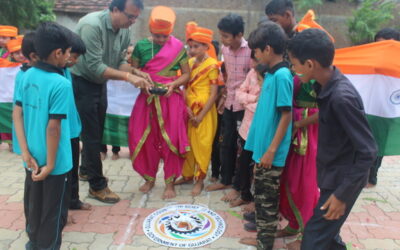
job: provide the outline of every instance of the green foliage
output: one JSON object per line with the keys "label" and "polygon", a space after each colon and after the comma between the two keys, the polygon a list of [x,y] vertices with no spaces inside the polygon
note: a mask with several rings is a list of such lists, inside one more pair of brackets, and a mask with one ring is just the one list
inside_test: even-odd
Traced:
{"label": "green foliage", "polygon": [[365,0],[358,9],[353,12],[353,17],[349,19],[347,23],[348,27],[349,37],[354,45],[361,44],[365,43],[372,42],[376,33],[386,24],[394,18],[393,11],[395,7],[394,1],[376,0]]}
{"label": "green foliage", "polygon": [[40,22],[47,21],[55,21],[55,15],[53,12],[54,0],[1,0],[0,17],[0,24],[17,26],[20,29],[32,29],[36,27]]}
{"label": "green foliage", "polygon": [[309,10],[307,9],[313,8],[318,5],[320,5],[324,2],[321,0],[294,0],[297,9],[298,8],[300,10]]}

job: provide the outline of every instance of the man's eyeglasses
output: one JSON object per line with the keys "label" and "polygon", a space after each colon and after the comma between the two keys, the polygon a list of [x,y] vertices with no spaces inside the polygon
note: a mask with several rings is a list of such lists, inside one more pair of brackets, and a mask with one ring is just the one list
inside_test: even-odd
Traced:
{"label": "man's eyeglasses", "polygon": [[124,11],[121,12],[130,20],[135,20],[139,17],[136,15],[129,14]]}

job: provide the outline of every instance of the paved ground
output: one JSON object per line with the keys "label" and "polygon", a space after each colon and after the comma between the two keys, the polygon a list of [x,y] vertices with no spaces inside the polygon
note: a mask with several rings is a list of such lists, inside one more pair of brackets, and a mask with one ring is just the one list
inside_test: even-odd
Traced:
{"label": "paved ground", "polygon": [[[142,221],[150,213],[171,203],[185,203],[202,204],[219,213],[226,221],[227,229],[223,237],[202,249],[255,249],[237,243],[240,237],[255,235],[245,232],[242,228],[243,221],[239,218],[240,208],[232,209],[226,203],[219,201],[224,191],[209,193],[204,192],[200,197],[193,198],[189,195],[191,187],[187,185],[177,188],[178,198],[166,202],[160,199],[163,188],[163,183],[160,178],[151,194],[145,195],[138,192],[138,188],[143,182],[140,177],[132,170],[126,149],[122,154],[123,158],[116,161],[111,161],[109,156],[104,162],[105,175],[109,177],[111,189],[121,196],[122,201],[115,205],[106,205],[91,199],[87,198],[88,183],[81,182],[81,198],[95,207],[92,211],[81,211],[69,213],[77,223],[68,225],[64,231],[62,249],[80,250],[85,249],[101,250],[106,249],[167,249],[147,239],[142,230]],[[342,230],[342,236],[347,243],[350,249],[400,249],[400,157],[385,157],[379,176],[379,184],[375,189],[364,190]],[[23,249],[27,239],[24,228],[23,203],[22,205],[24,174],[20,158],[8,152],[7,147],[3,144],[0,149],[0,249]],[[286,243],[290,244],[293,239],[276,240],[275,249],[287,249]]]}

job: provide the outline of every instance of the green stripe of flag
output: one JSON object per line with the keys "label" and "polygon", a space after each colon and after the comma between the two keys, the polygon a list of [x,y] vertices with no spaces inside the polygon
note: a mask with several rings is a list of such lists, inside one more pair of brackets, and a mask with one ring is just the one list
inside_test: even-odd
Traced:
{"label": "green stripe of flag", "polygon": [[400,118],[385,118],[371,115],[367,115],[367,118],[376,141],[378,145],[379,151],[379,155],[383,156],[386,155],[400,155]]}
{"label": "green stripe of flag", "polygon": [[128,129],[129,117],[125,116],[115,115],[111,114],[107,114],[106,116],[104,128],[103,139],[103,144],[111,145],[116,146],[128,146]]}
{"label": "green stripe of flag", "polygon": [[12,114],[13,104],[11,103],[0,103],[0,133],[12,133]]}

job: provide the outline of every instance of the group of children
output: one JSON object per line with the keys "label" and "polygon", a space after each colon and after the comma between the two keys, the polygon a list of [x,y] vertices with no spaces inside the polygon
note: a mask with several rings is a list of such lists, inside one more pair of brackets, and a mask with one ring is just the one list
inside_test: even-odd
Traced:
{"label": "group of children", "polygon": [[[12,116],[13,120],[13,130],[12,139],[14,152],[22,155],[26,173],[24,192],[24,209],[26,220],[26,229],[29,239],[25,249],[59,249],[61,242],[61,232],[67,220],[68,209],[90,209],[90,205],[80,201],[78,179],[80,120],[75,104],[70,73],[68,68],[74,65],[77,61],[79,56],[86,51],[85,45],[79,37],[67,29],[55,23],[49,22],[40,25],[37,30],[26,34],[22,39],[13,39],[8,43],[11,60],[15,60],[22,65],[15,79]],[[18,44],[13,47],[9,46],[12,41]],[[20,60],[14,53],[22,53]]]}
{"label": "group of children", "polygon": [[[129,127],[129,143],[133,167],[147,182],[139,189],[146,194],[154,185],[160,159],[164,160],[166,188],[162,198],[176,197],[174,186],[195,181],[192,196],[199,195],[203,189],[211,159],[216,162],[212,170],[213,183],[205,188],[208,191],[232,188],[222,199],[234,206],[249,204],[244,215],[246,231],[257,231],[257,238],[245,238],[240,241],[245,244],[256,245],[258,249],[272,249],[275,238],[303,233],[302,249],[347,249],[339,236],[340,229],[368,178],[368,171],[376,162],[376,145],[365,116],[361,98],[347,78],[332,64],[335,52],[332,37],[311,18],[309,23],[296,23],[291,0],[272,0],[267,6],[265,12],[269,19],[262,21],[250,35],[247,42],[244,38],[244,21],[240,15],[230,14],[221,19],[218,26],[222,44],[223,66],[217,60],[218,51],[213,42],[213,32],[194,23],[188,23],[186,35],[187,52],[181,42],[172,36],[175,15],[171,8],[163,7],[153,10],[149,25],[152,36],[137,43],[132,55],[132,65],[149,74],[155,86],[161,88],[166,87],[164,95],[150,94],[143,89],[133,109]],[[26,172],[24,204],[28,237],[27,249],[48,248],[59,249],[61,242],[61,232],[66,222],[68,209],[90,209],[90,205],[81,202],[78,193],[79,138],[81,126],[74,99],[69,69],[86,50],[83,41],[69,30],[55,23],[49,22],[40,25],[36,31],[17,38],[16,29],[0,25],[0,43],[2,53],[18,63],[24,63],[15,80],[13,118],[15,130],[14,151],[22,155]],[[279,213],[289,221],[288,227],[277,231]],[[154,18],[157,12],[163,13],[162,18]],[[164,25],[162,30],[157,26],[160,19]]]}

